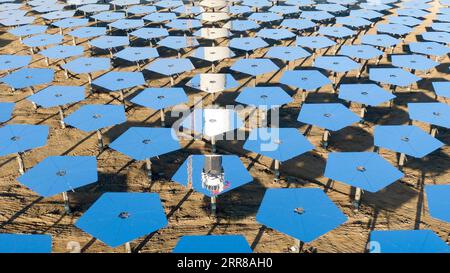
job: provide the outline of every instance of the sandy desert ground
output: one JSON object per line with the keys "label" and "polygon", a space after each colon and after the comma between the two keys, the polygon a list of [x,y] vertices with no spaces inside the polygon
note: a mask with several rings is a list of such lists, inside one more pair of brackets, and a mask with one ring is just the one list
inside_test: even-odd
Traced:
{"label": "sandy desert ground", "polygon": [[[157,177],[150,183],[147,179],[143,162],[134,161],[119,152],[109,149],[99,154],[95,134],[84,133],[75,128],[60,129],[57,108],[34,110],[31,103],[25,98],[31,94],[28,90],[19,90],[13,93],[5,84],[0,84],[0,101],[17,102],[12,120],[7,123],[45,124],[52,127],[47,145],[25,153],[24,159],[26,168],[30,168],[49,155],[98,155],[99,183],[81,188],[69,193],[73,214],[65,214],[62,197],[42,198],[19,183],[15,156],[0,157],[0,232],[17,233],[44,233],[53,235],[53,252],[70,252],[67,246],[70,241],[80,242],[82,252],[124,252],[123,246],[113,249],[76,228],[73,224],[102,193],[112,191],[147,192],[159,193],[169,221],[168,226],[149,236],[131,242],[132,250],[144,253],[171,252],[181,235],[198,234],[243,234],[255,252],[287,252],[295,242],[293,238],[268,228],[264,228],[254,219],[266,188],[306,187],[320,187],[349,218],[346,223],[311,243],[306,244],[301,252],[364,252],[370,231],[384,229],[431,229],[449,243],[450,225],[429,217],[423,185],[450,183],[450,148],[446,146],[421,159],[409,158],[403,170],[405,177],[376,193],[364,193],[360,209],[356,212],[352,205],[353,191],[351,187],[342,183],[329,181],[323,175],[328,153],[334,151],[373,151],[373,127],[378,124],[409,124],[406,102],[427,102],[436,101],[430,82],[437,80],[450,80],[449,68],[450,62],[449,56],[439,59],[441,65],[426,74],[420,74],[424,79],[410,90],[399,88],[395,89],[397,97],[391,107],[387,104],[369,109],[366,124],[355,124],[332,134],[328,150],[319,147],[323,131],[314,126],[306,136],[316,146],[315,150],[289,160],[281,166],[281,182],[273,183],[272,160],[242,149],[243,141],[217,141],[218,153],[239,155],[242,161],[254,178],[253,182],[220,196],[218,200],[218,212],[216,218],[209,214],[209,199],[196,192],[191,192],[169,179],[189,154],[210,153],[210,144],[203,140],[182,141],[183,149],[153,160],[153,166]],[[295,121],[299,112],[300,97],[295,90],[278,83],[282,69],[274,74],[266,75],[258,80],[260,85],[280,86],[296,99],[280,109],[280,127],[295,127],[304,133],[308,126]],[[106,143],[112,141],[131,126],[159,126],[159,112],[129,104],[127,114],[128,122],[109,129],[105,132]],[[0,54],[29,54],[29,49],[16,38],[8,33],[6,28],[0,28]],[[395,48],[394,53],[405,52],[406,43],[422,39],[417,35],[429,28],[439,6],[438,1],[433,1],[431,12],[422,23]],[[118,104],[117,95],[97,92],[81,102],[66,108],[66,116],[85,104],[98,103]],[[89,85],[84,75],[73,75],[67,80],[59,67],[61,62],[52,61],[49,66],[59,71],[53,84],[64,85]],[[242,86],[234,90],[223,92],[216,98],[215,103],[223,106],[231,104],[248,81],[246,76],[234,74]],[[306,102],[341,102],[329,86],[309,95]],[[178,76],[176,86],[183,86],[194,74],[211,70],[208,64],[195,62],[196,70]],[[146,87],[169,86],[169,78],[149,74]],[[194,96],[202,95],[206,105],[214,103],[210,95],[185,87],[192,107]],[[382,148],[381,155],[397,166],[397,154]],[[34,54],[31,67],[47,67],[44,58],[38,54]],[[450,144],[450,131],[440,128],[437,138],[446,144]],[[114,70],[135,71],[136,66],[118,62]],[[225,73],[236,58],[220,63],[217,69]],[[295,63],[296,67],[311,67],[313,57]],[[141,85],[125,94],[129,100],[145,87]],[[356,72],[350,72],[341,82],[355,82]],[[175,56],[177,52],[160,49],[162,57]],[[268,49],[261,49],[252,54],[252,58],[263,56]],[[341,44],[359,43],[359,36],[341,42]],[[429,131],[429,125],[418,122],[412,122],[425,130]],[[351,103],[350,107],[355,113],[359,113],[359,105]],[[167,114],[168,126],[177,119]],[[85,55],[89,55],[87,41],[79,41],[86,48]],[[390,63],[385,55],[378,66]],[[322,50],[319,54],[332,54],[332,50],[326,51]],[[282,43],[294,46],[293,39]],[[71,39],[66,36],[64,43],[71,44]],[[51,28],[48,32],[57,33],[57,28]],[[226,45],[228,41],[220,40],[220,45]],[[374,61],[369,61],[369,67],[374,66]],[[95,55],[108,55],[106,51]],[[366,33],[376,33],[373,28]],[[210,44],[201,39],[200,44]],[[188,56],[190,52],[185,50],[184,55]],[[37,91],[46,86],[37,86]],[[274,60],[281,67],[283,63]],[[368,75],[363,75],[362,82]],[[437,100],[445,102],[443,98]]]}

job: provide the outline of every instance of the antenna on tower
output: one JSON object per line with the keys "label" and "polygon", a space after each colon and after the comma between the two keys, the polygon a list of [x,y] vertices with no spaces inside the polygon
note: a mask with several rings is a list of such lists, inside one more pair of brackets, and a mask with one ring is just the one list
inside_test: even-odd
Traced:
{"label": "antenna on tower", "polygon": [[192,189],[193,185],[193,178],[192,161],[192,156],[191,154],[188,158],[187,167],[187,179],[188,177],[187,185],[188,189]]}

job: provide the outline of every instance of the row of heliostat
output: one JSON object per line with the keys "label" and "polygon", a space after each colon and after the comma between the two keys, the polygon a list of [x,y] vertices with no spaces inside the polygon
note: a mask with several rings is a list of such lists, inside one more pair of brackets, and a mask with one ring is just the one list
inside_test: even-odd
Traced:
{"label": "row of heliostat", "polygon": [[[131,251],[130,242],[138,238],[156,231],[167,226],[167,219],[158,194],[154,193],[104,193],[75,224],[75,225],[113,248],[125,243]],[[260,208],[256,216],[257,221],[264,225],[282,232],[300,240],[312,240],[344,223],[348,219],[331,201],[321,189],[315,188],[267,189]],[[371,232],[367,251],[373,253],[450,253],[450,247],[431,230],[377,230]],[[187,235],[182,236],[173,250],[176,253],[248,253],[253,252],[245,237],[241,235]],[[44,234],[0,234],[0,253],[52,253],[52,236]],[[442,205],[449,205],[445,201],[450,191],[434,186],[427,186],[426,190],[430,200],[429,208],[442,210]],[[70,245],[77,247],[81,250],[81,245]]]}

